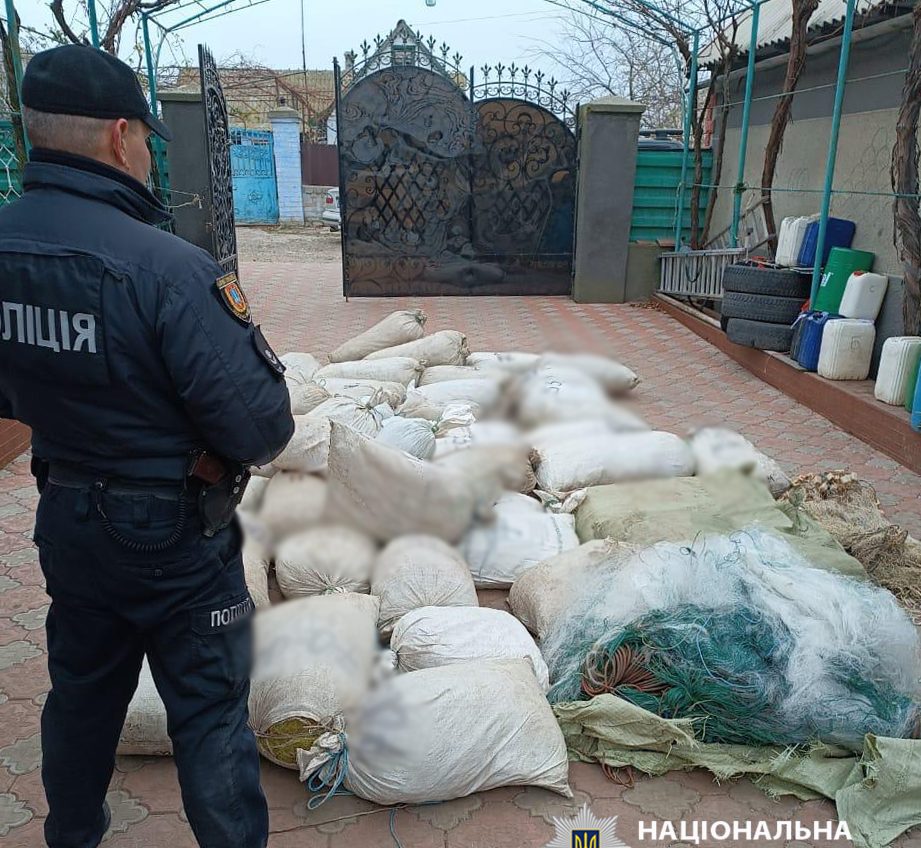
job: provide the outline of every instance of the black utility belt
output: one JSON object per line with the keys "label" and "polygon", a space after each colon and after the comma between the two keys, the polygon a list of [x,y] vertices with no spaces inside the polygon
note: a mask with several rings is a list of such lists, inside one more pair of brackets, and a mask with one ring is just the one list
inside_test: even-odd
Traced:
{"label": "black utility belt", "polygon": [[[204,451],[196,451],[189,455],[186,477],[182,480],[170,481],[144,482],[111,478],[61,463],[49,462],[33,457],[32,470],[41,492],[47,482],[66,487],[90,490],[95,510],[101,518],[108,534],[115,540],[129,549],[153,553],[168,549],[178,543],[186,525],[187,507],[192,500],[196,504],[204,535],[210,537],[226,528],[232,521],[250,478],[250,473],[245,467]],[[157,542],[142,542],[126,538],[110,523],[102,500],[105,493],[124,495],[144,495],[178,501],[179,513],[174,531],[166,538]]]}

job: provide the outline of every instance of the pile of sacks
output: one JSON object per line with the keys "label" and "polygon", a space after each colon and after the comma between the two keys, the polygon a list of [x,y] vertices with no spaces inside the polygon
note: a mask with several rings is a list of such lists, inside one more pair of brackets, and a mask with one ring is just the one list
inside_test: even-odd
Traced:
{"label": "pile of sacks", "polygon": [[[421,310],[395,312],[324,357],[292,352],[282,358],[297,428],[285,451],[255,473],[239,511],[245,538],[243,557],[247,583],[257,608],[250,716],[261,754],[325,793],[343,786],[364,798],[382,804],[446,800],[502,785],[537,785],[568,795],[566,746],[545,695],[552,681],[533,635],[570,600],[559,579],[608,556],[616,542],[580,539],[575,515],[588,487],[681,477],[732,469],[767,482],[776,493],[789,484],[781,470],[739,435],[721,430],[703,430],[689,439],[651,429],[623,400],[640,382],[634,372],[611,359],[587,355],[470,352],[463,332],[446,330],[425,335]],[[128,716],[133,738],[123,740],[123,753],[169,753],[151,679],[146,671]],[[525,573],[546,574],[538,593],[544,606],[511,594],[512,613],[479,606],[477,589],[510,589]]]}

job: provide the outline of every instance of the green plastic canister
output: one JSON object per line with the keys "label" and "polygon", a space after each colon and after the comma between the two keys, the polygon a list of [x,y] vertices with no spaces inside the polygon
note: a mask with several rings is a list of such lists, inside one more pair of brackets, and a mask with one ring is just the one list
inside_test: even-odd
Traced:
{"label": "green plastic canister", "polygon": [[839,247],[833,247],[822,276],[815,304],[811,308],[816,311],[837,313],[849,278],[854,271],[870,271],[876,255],[871,252]]}
{"label": "green plastic canister", "polygon": [[921,359],[914,366],[912,373],[909,376],[908,384],[906,387],[906,392],[904,402],[904,406],[909,413],[913,412],[916,393],[919,380],[919,370],[921,370]]}

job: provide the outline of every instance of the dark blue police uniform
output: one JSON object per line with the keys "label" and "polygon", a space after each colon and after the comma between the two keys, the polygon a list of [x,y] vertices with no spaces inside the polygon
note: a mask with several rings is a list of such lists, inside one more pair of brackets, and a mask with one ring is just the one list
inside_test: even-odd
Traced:
{"label": "dark blue police uniform", "polygon": [[166,707],[185,811],[202,848],[254,848],[267,844],[267,809],[260,787],[258,755],[247,712],[252,604],[243,578],[240,531],[236,523],[208,537],[196,509],[197,485],[186,476],[191,453],[205,449],[235,464],[262,464],[274,457],[292,436],[293,422],[281,367],[252,321],[240,288],[207,253],[153,226],[167,219],[166,210],[138,181],[97,161],[36,149],[24,173],[25,197],[0,211],[0,415],[21,420],[33,428],[33,454],[48,464],[34,532],[51,603],[47,624],[51,690],[42,716],[43,776],[49,807],[45,836],[51,848],[90,848],[99,844],[109,817],[103,801],[114,768],[114,752],[145,653]]}

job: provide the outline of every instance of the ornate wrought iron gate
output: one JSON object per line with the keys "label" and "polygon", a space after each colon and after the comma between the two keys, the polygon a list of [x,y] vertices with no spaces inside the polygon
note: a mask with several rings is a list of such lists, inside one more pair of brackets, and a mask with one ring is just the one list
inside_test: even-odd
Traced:
{"label": "ornate wrought iron gate", "polygon": [[199,64],[210,180],[210,203],[213,246],[212,253],[225,272],[238,271],[230,148],[228,113],[216,63],[209,49],[203,45],[199,45]]}
{"label": "ornate wrought iron gate", "polygon": [[379,41],[373,54],[365,43],[363,61],[345,70],[336,65],[337,125],[340,165],[344,290],[346,296],[479,294],[568,294],[571,288],[576,166],[575,116],[565,92],[557,92],[556,82],[515,66],[481,69],[480,83],[458,69],[461,57],[429,40],[410,52],[390,50]]}

